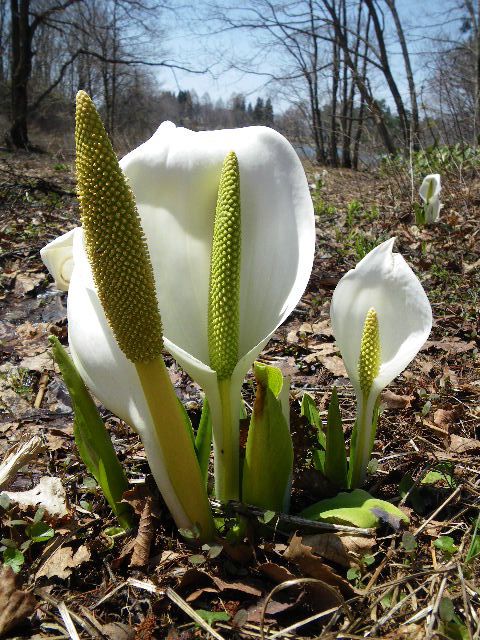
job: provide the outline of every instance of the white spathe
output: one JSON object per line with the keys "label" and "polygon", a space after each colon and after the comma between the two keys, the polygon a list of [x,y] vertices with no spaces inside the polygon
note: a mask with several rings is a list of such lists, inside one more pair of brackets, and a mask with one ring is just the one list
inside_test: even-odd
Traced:
{"label": "white spathe", "polygon": [[439,196],[441,189],[441,179],[439,174],[430,174],[425,177],[419,191],[420,196],[424,202],[425,220],[426,223],[431,223],[436,222],[439,218],[440,210],[443,206],[440,201]]}
{"label": "white spathe", "polygon": [[[357,419],[365,415],[365,429],[371,429],[375,403],[381,391],[408,366],[428,338],[432,325],[432,310],[425,292],[420,282],[400,253],[393,253],[394,237],[376,247],[340,280],[333,294],[330,312],[333,332],[357,398]],[[380,368],[367,397],[363,394],[360,386],[359,363],[362,336],[367,313],[372,306],[377,313],[380,342]]]}
{"label": "white spathe", "polygon": [[374,307],[377,314],[380,338],[380,367],[379,372],[373,383],[377,393],[385,387],[408,366],[425,342],[432,328],[432,313],[430,303],[420,282],[401,254],[392,252],[395,238],[391,238],[378,246],[370,252],[351,270],[340,280],[333,294],[330,312],[333,332],[350,379],[357,393],[361,395],[358,367],[362,335],[366,316],[370,308]]}
{"label": "white spathe", "polygon": [[[272,129],[260,127],[194,133],[165,121],[149,140],[123,158],[120,164],[133,190],[153,265],[166,348],[204,390],[209,400],[215,425],[220,403],[216,373],[209,366],[207,325],[210,260],[215,209],[221,168],[226,155],[233,150],[239,161],[242,221],[239,357],[231,382],[232,408],[239,405],[241,387],[245,374],[272,334],[296,306],[308,282],[313,261],[315,237],[313,207],[306,178],[299,158],[287,140]],[[74,265],[68,300],[69,338],[72,356],[86,382],[102,403],[142,433],[150,429],[144,418],[148,413],[135,369],[118,348],[98,300],[83,246],[82,233],[75,234],[73,251]],[[44,261],[57,282],[58,266],[51,242],[43,251]],[[214,448],[222,447],[222,430],[214,429]]]}
{"label": "white spathe", "polygon": [[72,248],[75,229],[74,229],[58,237],[41,249],[40,253],[43,261],[54,279],[56,287],[63,292],[68,290],[73,268],[73,250]]}

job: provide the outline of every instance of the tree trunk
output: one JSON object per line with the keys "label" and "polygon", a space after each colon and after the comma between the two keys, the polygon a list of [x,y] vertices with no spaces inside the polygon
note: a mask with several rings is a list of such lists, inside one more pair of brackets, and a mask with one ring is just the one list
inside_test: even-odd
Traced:
{"label": "tree trunk", "polygon": [[340,23],[339,18],[333,7],[328,0],[322,0],[330,15],[338,37],[340,45],[343,50],[346,62],[351,70],[352,74],[362,98],[369,108],[378,130],[380,136],[387,150],[391,154],[396,154],[396,148],[387,126],[381,109],[368,88],[366,80],[358,71],[348,49],[348,45]]}
{"label": "tree trunk", "polygon": [[[359,163],[359,153],[363,128],[366,104],[364,99],[362,98],[358,115],[358,120],[354,143],[353,156],[353,168],[357,171]],[[361,73],[362,82],[366,83],[367,67],[367,57],[369,49],[370,14],[368,16],[365,31],[365,42],[363,62]]]}
{"label": "tree trunk", "polygon": [[318,46],[316,34],[316,29],[313,5],[312,0],[309,0],[309,13],[312,42],[313,48],[311,58],[311,73],[306,72],[306,79],[308,87],[314,139],[316,156],[316,161],[320,164],[325,164],[325,152],[322,117],[319,104],[318,89],[318,77],[317,73],[318,63]]}
{"label": "tree trunk", "polygon": [[332,92],[331,105],[330,146],[330,163],[332,167],[338,167],[337,135],[337,111],[338,101],[337,97],[340,73],[339,54],[339,46],[338,39],[335,30],[332,39]]}
{"label": "tree trunk", "polygon": [[395,0],[385,0],[393,17],[403,56],[410,96],[411,112],[411,133],[413,150],[418,150],[420,147],[420,138],[419,115],[417,96],[413,73],[411,65],[409,53],[400,19],[395,4]]}
{"label": "tree trunk", "polygon": [[404,141],[407,148],[409,147],[410,135],[410,129],[409,122],[404,105],[403,101],[392,73],[390,66],[387,52],[383,35],[383,30],[373,0],[364,0],[373,22],[379,51],[379,55],[383,73],[388,85],[396,106],[402,129]]}
{"label": "tree trunk", "polygon": [[29,8],[30,0],[11,0],[11,32],[12,66],[11,100],[12,118],[11,125],[8,135],[8,143],[18,148],[30,149],[30,145],[28,137],[27,119],[28,113],[28,81],[30,76],[32,64],[32,55],[31,42],[32,36],[29,21]]}

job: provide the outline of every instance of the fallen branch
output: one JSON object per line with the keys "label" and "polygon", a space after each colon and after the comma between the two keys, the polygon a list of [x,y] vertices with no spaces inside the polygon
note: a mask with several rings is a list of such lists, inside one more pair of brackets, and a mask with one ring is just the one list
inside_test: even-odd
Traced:
{"label": "fallen branch", "polygon": [[33,436],[28,442],[21,444],[17,444],[8,451],[6,457],[0,465],[0,488],[9,484],[16,474],[19,469],[32,459],[37,457],[41,450],[43,450],[43,443],[39,436]]}
{"label": "fallen branch", "polygon": [[[334,524],[325,522],[315,521],[304,518],[283,513],[275,513],[275,517],[286,524],[290,524],[296,527],[305,527],[329,531],[349,533],[359,535],[365,535],[370,536],[375,533],[375,529],[369,528],[359,528],[352,526]],[[224,512],[230,510],[241,515],[248,516],[263,516],[268,511],[254,506],[234,501],[230,501],[225,505],[217,500],[211,500],[212,507],[216,510]]]}

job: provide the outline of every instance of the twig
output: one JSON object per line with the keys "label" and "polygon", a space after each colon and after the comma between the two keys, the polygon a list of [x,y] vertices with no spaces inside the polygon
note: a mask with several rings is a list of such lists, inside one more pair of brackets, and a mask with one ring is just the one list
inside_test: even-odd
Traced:
{"label": "twig", "polygon": [[[334,612],[339,608],[343,608],[348,618],[351,620],[351,615],[343,597],[339,594],[337,590],[322,580],[315,578],[294,578],[296,579],[287,580],[275,586],[270,592],[264,601],[262,609],[260,625],[261,640],[265,638],[264,628],[266,611],[271,598],[279,591],[295,586],[306,584],[320,584],[335,598],[339,601],[339,607],[336,607],[331,611],[320,612],[325,615],[330,612]],[[273,637],[287,633],[290,629],[289,627],[281,632],[277,632]],[[303,621],[296,626],[301,626],[307,622]]]}
{"label": "twig", "polygon": [[49,380],[49,376],[48,372],[43,372],[40,377],[38,391],[34,403],[34,408],[40,409],[43,399]]}
{"label": "twig", "polygon": [[[89,634],[93,638],[104,637],[92,624],[72,611],[67,611],[68,615]],[[57,608],[61,614],[60,608],[61,604],[66,605],[62,602],[57,600],[42,588],[38,589],[35,589],[34,593],[48,604]]]}
{"label": "twig", "polygon": [[447,576],[443,577],[438,593],[433,606],[429,621],[427,627],[425,636],[426,640],[432,637],[433,633],[433,628],[438,611],[439,607],[447,582]]}
{"label": "twig", "polygon": [[334,613],[341,609],[341,605],[321,612],[311,616],[307,618],[297,622],[275,633],[268,637],[268,640],[273,640],[284,636],[288,633],[297,629],[305,625],[315,621],[332,613]]}
{"label": "twig", "polygon": [[391,545],[385,556],[379,565],[376,569],[368,583],[363,591],[363,595],[367,595],[371,589],[374,585],[380,574],[383,570],[385,566],[390,560],[396,551],[395,546],[395,542],[393,539]]}
{"label": "twig", "polygon": [[[389,609],[385,615],[381,617],[375,625],[365,633],[365,637],[367,637],[374,633],[382,626],[405,604],[407,600],[413,597],[419,591],[425,587],[425,581],[419,586],[413,590],[402,599],[394,606],[390,609]],[[446,580],[446,576],[444,579]]]}
{"label": "twig", "polygon": [[66,628],[70,638],[73,640],[81,640],[77,632],[69,611],[63,601],[60,601],[57,606],[59,612],[61,616]]}
{"label": "twig", "polygon": [[459,485],[451,495],[430,515],[417,529],[413,534],[415,537],[428,525],[430,521],[434,519],[443,509],[462,489],[462,485]]}
{"label": "twig", "polygon": [[[334,524],[326,522],[315,521],[300,517],[282,513],[276,513],[275,516],[281,521],[295,526],[306,527],[323,530],[349,533],[359,535],[365,535],[370,536],[374,534],[375,529],[371,528],[359,528],[351,526]],[[230,501],[225,505],[216,500],[211,500],[212,506],[216,509],[224,512],[230,508],[236,513],[247,516],[263,516],[267,510],[234,501]]]}
{"label": "twig", "polygon": [[168,586],[164,593],[191,618],[200,626],[206,631],[212,635],[217,640],[224,640],[223,636],[217,633],[192,607],[172,589]]}
{"label": "twig", "polygon": [[462,569],[460,565],[461,564],[457,564],[457,569],[459,576],[461,586],[462,596],[464,607],[466,624],[469,636],[469,638],[472,638],[472,630],[470,622],[469,609],[470,609],[469,604],[469,599],[466,590],[465,586],[465,582]]}
{"label": "twig", "polygon": [[3,486],[8,485],[19,469],[25,465],[28,461],[36,457],[43,448],[42,441],[39,436],[34,436],[27,442],[22,444],[18,444],[11,448],[3,461],[0,465],[0,488]]}

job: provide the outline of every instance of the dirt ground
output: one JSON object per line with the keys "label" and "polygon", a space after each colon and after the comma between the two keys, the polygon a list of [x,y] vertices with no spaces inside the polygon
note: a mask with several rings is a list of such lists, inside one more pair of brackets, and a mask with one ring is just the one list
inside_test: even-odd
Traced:
{"label": "dirt ground", "polygon": [[[411,202],[412,190],[407,174],[382,175],[380,171],[321,170],[308,168],[317,217],[317,252],[309,287],[296,310],[270,341],[261,357],[292,376],[292,429],[295,445],[292,514],[330,492],[311,460],[317,433],[299,414],[302,393],[310,392],[324,418],[332,386],[336,384],[348,437],[354,421],[354,395],[329,328],[329,308],[332,292],[340,277],[380,241],[396,235],[396,250],[401,252],[420,278],[432,304],[434,320],[431,336],[413,363],[386,390],[367,488],[372,494],[401,506],[411,523],[394,529],[394,522],[362,534],[303,527],[299,523],[248,513],[247,537],[237,545],[221,539],[215,545],[195,550],[181,539],[154,488],[140,441],[127,426],[103,409],[114,445],[132,484],[130,500],[140,520],[140,530],[118,534],[112,513],[78,456],[73,438],[71,402],[50,354],[48,335],[54,333],[67,345],[66,295],[55,290],[38,254],[41,246],[79,223],[72,165],[51,155],[0,154],[0,463],[11,448],[39,436],[31,445],[35,452],[0,490],[14,492],[30,491],[47,477],[54,481],[60,506],[57,514],[22,506],[0,494],[0,557],[9,568],[0,582],[0,631],[17,622],[4,637],[33,638],[186,639],[208,637],[207,625],[213,625],[218,638],[409,638],[480,638],[479,616],[480,532],[474,533],[480,505],[480,396],[478,317],[480,282],[480,180],[454,171],[443,177],[441,222],[419,229],[414,224]],[[166,357],[178,393],[197,422],[200,408],[200,390]],[[247,407],[253,398],[249,380],[245,385]],[[274,637],[274,633],[302,621],[302,625]]]}

